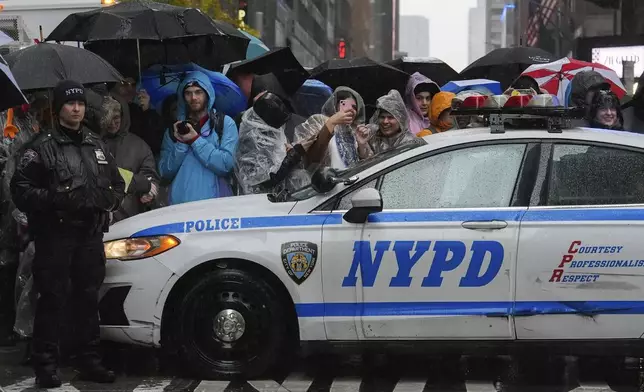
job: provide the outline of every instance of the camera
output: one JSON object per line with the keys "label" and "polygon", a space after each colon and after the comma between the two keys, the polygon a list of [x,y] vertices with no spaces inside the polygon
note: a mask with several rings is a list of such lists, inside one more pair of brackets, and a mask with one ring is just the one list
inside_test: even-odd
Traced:
{"label": "camera", "polygon": [[185,135],[189,133],[190,131],[190,130],[187,124],[188,124],[188,121],[182,121],[181,123],[177,125],[177,132],[181,135]]}

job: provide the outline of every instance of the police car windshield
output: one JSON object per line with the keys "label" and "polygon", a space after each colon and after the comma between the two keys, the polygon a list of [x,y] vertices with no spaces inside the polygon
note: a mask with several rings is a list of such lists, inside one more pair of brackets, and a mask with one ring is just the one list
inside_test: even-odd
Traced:
{"label": "police car windshield", "polygon": [[[418,141],[404,144],[360,161],[355,165],[349,168],[338,172],[338,177],[342,179],[348,179],[379,163],[403,153],[427,144],[423,139],[419,138]],[[281,201],[299,201],[308,199],[319,194],[312,188],[311,184],[293,192],[292,194],[288,195],[286,200],[278,200]]]}

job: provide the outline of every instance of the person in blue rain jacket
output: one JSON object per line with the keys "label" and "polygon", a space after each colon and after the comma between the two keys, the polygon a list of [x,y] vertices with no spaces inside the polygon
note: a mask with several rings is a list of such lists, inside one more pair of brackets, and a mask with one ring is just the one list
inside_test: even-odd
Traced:
{"label": "person in blue rain jacket", "polygon": [[[162,178],[171,181],[169,196],[169,204],[177,204],[213,198],[232,196],[232,190],[230,181],[238,140],[238,129],[233,119],[214,110],[215,92],[207,76],[203,72],[189,72],[180,84],[177,91],[177,121],[164,135],[159,162],[159,173]],[[186,133],[182,134],[182,124],[185,124]]]}

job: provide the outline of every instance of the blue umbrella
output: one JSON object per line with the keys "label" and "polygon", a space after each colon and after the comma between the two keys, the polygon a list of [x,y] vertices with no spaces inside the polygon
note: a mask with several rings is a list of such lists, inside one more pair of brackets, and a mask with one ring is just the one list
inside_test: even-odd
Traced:
{"label": "blue umbrella", "polygon": [[323,105],[332,94],[333,90],[327,85],[315,79],[307,79],[295,94],[291,100],[296,114],[300,115],[307,118],[314,114],[319,114]]}
{"label": "blue umbrella", "polygon": [[497,95],[502,93],[501,86],[500,82],[492,80],[484,79],[472,79],[468,80],[452,81],[441,87],[442,92],[443,91],[451,92],[456,94],[462,91],[473,90],[477,90],[483,93],[489,94],[489,93]]}
{"label": "blue umbrella", "polygon": [[5,33],[1,31],[0,32],[0,45],[3,45],[8,44],[14,42],[14,39],[9,36]]}
{"label": "blue umbrella", "polygon": [[252,59],[257,57],[269,51],[269,49],[261,40],[249,33],[240,29],[238,30],[251,40],[247,48],[246,56],[246,60]]}
{"label": "blue umbrella", "polygon": [[160,112],[164,100],[169,96],[175,94],[180,83],[186,73],[192,71],[200,71],[207,75],[211,82],[216,94],[215,107],[217,111],[222,112],[229,116],[234,117],[246,109],[247,100],[239,87],[224,75],[218,72],[211,71],[193,63],[188,64],[163,66],[157,64],[143,72],[139,88],[145,89],[150,96],[150,105]]}

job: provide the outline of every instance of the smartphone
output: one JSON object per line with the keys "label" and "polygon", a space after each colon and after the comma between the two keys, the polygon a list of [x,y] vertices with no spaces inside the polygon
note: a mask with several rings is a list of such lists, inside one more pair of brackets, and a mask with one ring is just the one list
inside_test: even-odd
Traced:
{"label": "smartphone", "polygon": [[348,111],[352,110],[356,111],[357,110],[356,105],[354,105],[350,103],[346,100],[341,100],[340,103],[340,107],[341,111]]}

